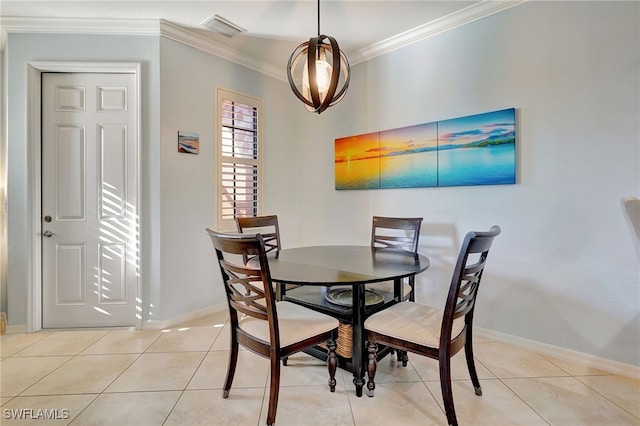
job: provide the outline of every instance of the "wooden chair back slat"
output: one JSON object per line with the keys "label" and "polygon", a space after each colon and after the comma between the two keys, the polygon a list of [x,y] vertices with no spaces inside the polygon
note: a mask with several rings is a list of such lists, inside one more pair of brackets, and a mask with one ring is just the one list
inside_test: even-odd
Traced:
{"label": "wooden chair back slat", "polygon": [[277,215],[263,215],[265,216],[243,217],[238,217],[235,219],[238,232],[246,234],[253,233],[260,233],[264,241],[265,251],[268,253],[281,250],[281,242]]}
{"label": "wooden chair back slat", "polygon": [[[419,217],[393,217],[373,216],[372,220],[371,237],[371,247],[375,249],[395,248],[405,250],[417,254],[418,248],[421,225],[423,218]],[[403,300],[415,301],[415,276],[410,276],[403,285],[409,285],[409,293],[403,292],[402,296]],[[405,357],[403,361],[404,366],[408,359]],[[386,289],[390,285],[386,285],[382,288]],[[391,287],[395,287],[392,283]]]}
{"label": "wooden chair back slat", "polygon": [[413,252],[417,252],[421,223],[424,218],[403,218],[374,216],[372,220],[371,242],[371,246],[375,248],[398,248]]}
{"label": "wooden chair back slat", "polygon": [[488,232],[470,232],[466,235],[460,250],[457,262],[454,271],[444,312],[441,334],[441,346],[455,337],[451,335],[454,319],[470,316],[465,322],[470,325],[480,283],[490,248],[494,239],[500,232],[499,226],[493,226]]}
{"label": "wooden chair back slat", "polygon": [[[268,321],[270,317],[277,318],[275,307],[275,296],[266,258],[266,250],[264,246],[264,240],[260,234],[253,235],[249,234],[233,236],[216,232],[208,229],[207,231],[212,241],[217,254],[218,262],[222,275],[228,302],[230,309],[235,313],[231,320],[239,314],[247,315],[261,320]],[[234,263],[230,258],[225,258],[225,254],[239,255],[254,258],[256,261],[249,265]],[[270,324],[270,333],[278,337],[277,325]]]}

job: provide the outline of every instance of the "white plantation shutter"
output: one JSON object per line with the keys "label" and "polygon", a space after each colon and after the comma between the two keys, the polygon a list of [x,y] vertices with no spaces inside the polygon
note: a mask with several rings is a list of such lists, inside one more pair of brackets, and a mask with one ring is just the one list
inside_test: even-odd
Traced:
{"label": "white plantation shutter", "polygon": [[217,92],[218,100],[219,133],[218,170],[218,227],[223,230],[235,229],[234,219],[237,217],[258,216],[260,208],[261,194],[262,148],[259,125],[259,114],[261,110],[261,102],[257,99],[227,91],[219,88]]}

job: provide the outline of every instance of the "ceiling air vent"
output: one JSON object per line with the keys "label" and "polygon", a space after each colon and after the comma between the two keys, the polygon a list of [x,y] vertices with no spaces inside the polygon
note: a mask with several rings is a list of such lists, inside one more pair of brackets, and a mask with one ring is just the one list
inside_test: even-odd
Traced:
{"label": "ceiling air vent", "polygon": [[215,32],[223,35],[227,37],[232,37],[242,32],[246,32],[247,30],[237,25],[218,15],[214,15],[200,24],[201,25]]}

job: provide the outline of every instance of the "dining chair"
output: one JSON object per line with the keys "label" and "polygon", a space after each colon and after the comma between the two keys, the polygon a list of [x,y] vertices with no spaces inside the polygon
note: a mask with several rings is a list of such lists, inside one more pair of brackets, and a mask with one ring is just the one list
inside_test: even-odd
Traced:
{"label": "dining chair", "polygon": [[281,250],[281,241],[280,237],[278,219],[277,215],[267,215],[263,216],[243,217],[236,217],[235,220],[238,233],[260,233],[264,239],[266,252],[277,252]]}
{"label": "dining chair", "polygon": [[475,366],[472,343],[472,329],[476,298],[488,255],[494,239],[501,231],[500,227],[495,225],[485,232],[468,232],[463,241],[453,273],[444,309],[439,309],[409,301],[396,304],[369,317],[365,322],[365,337],[368,342],[368,377],[367,388],[372,396],[376,385],[374,381],[377,365],[376,358],[378,343],[400,350],[407,351],[438,360],[442,393],[448,424],[457,426],[457,422],[451,384],[451,357],[464,348],[470,377],[477,395],[482,393]]}
{"label": "dining chair", "polygon": [[[277,215],[263,215],[265,216],[242,217],[236,217],[235,220],[238,233],[259,233],[264,237],[266,252],[275,255],[282,249],[280,236],[278,219]],[[287,286],[276,283],[276,294],[277,300],[282,300],[285,294]],[[248,258],[244,258],[246,264],[249,260]]]}
{"label": "dining chair", "polygon": [[[215,250],[224,285],[229,312],[231,331],[231,343],[229,363],[223,390],[223,398],[228,398],[236,369],[239,344],[254,353],[270,360],[270,381],[267,425],[272,425],[275,421],[280,383],[281,359],[314,345],[325,343],[328,349],[327,361],[330,391],[334,393],[336,384],[335,376],[337,365],[335,336],[337,332],[338,320],[287,301],[276,301],[267,258],[264,239],[261,234],[250,235],[224,234],[207,228],[206,232],[211,240]],[[246,264],[234,259],[239,255],[253,258],[257,260]]]}
{"label": "dining chair", "polygon": [[[372,220],[371,239],[371,248],[397,248],[417,253],[419,241],[420,230],[423,217],[407,218],[389,217],[373,216]],[[415,300],[415,277],[413,276],[408,279],[407,286],[403,283],[402,290],[402,300]],[[365,287],[368,289],[394,293],[394,281],[380,283],[370,284]]]}
{"label": "dining chair", "polygon": [[[372,220],[371,237],[371,247],[378,249],[390,248],[401,249],[416,253],[418,249],[420,230],[423,217],[406,218],[402,217],[391,217],[373,216]],[[408,300],[415,301],[415,276],[410,276],[407,281],[403,280],[401,293],[402,297],[400,301]],[[383,291],[389,293],[394,293],[395,289],[395,283],[391,281],[366,285],[365,289],[376,291]],[[408,363],[408,355],[406,351],[399,350],[396,354],[397,359],[405,368]],[[390,351],[393,353],[394,349]]]}

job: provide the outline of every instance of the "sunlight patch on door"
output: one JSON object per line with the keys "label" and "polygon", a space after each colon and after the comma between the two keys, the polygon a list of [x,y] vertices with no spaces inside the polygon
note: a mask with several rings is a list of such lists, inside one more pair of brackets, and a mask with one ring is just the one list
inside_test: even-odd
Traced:
{"label": "sunlight patch on door", "polygon": [[109,316],[111,316],[111,314],[105,310],[95,306],[94,305],[93,309],[102,314]]}

